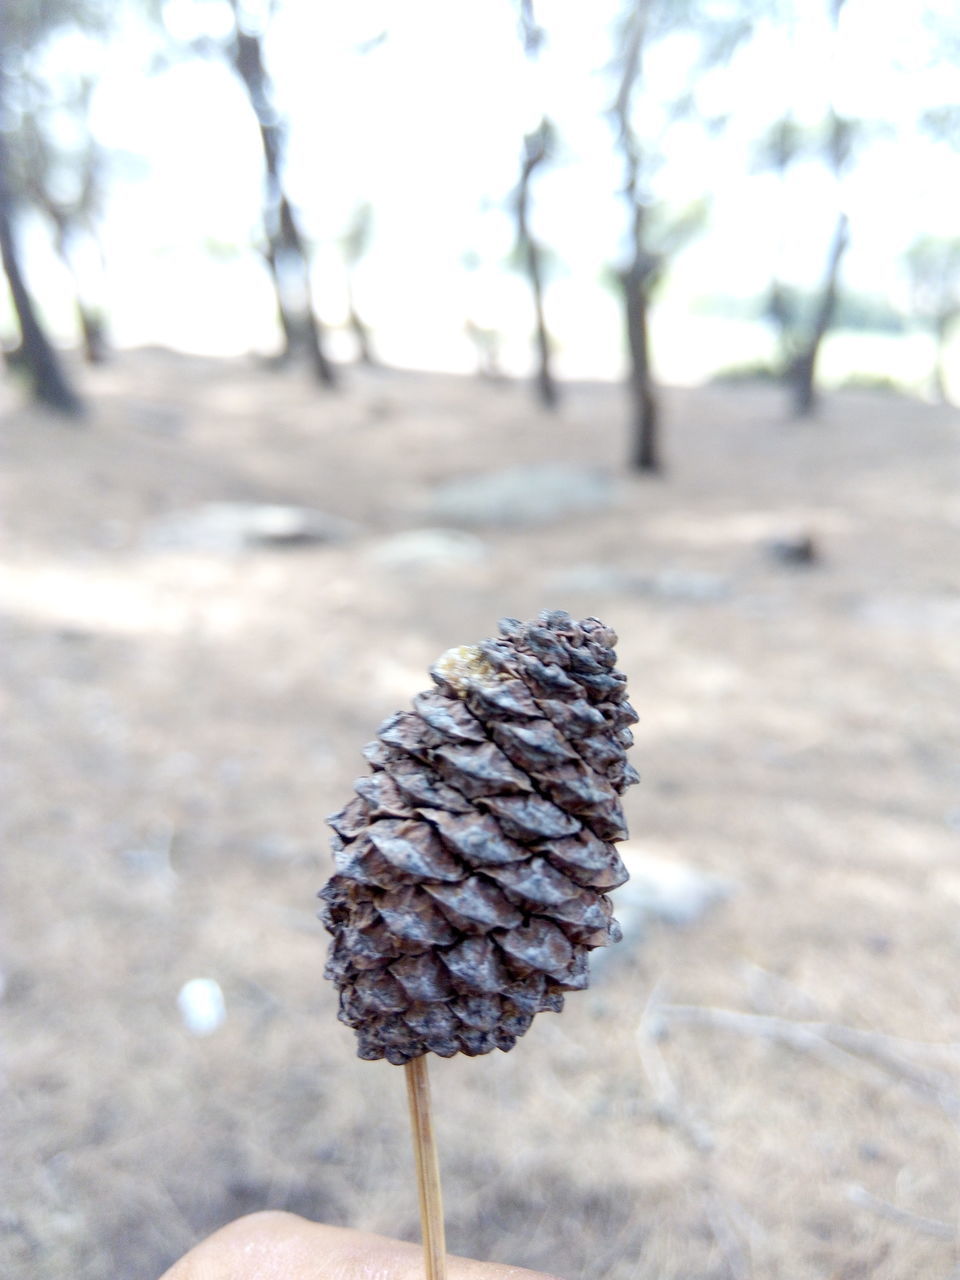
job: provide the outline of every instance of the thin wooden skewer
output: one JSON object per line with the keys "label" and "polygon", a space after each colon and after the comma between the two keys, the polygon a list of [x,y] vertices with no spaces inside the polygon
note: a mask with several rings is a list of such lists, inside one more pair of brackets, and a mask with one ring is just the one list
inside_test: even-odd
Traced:
{"label": "thin wooden skewer", "polygon": [[426,1055],[415,1058],[407,1063],[405,1068],[418,1186],[422,1235],[426,1267],[426,1280],[446,1280],[446,1251],[440,1175],[431,1114],[429,1082]]}

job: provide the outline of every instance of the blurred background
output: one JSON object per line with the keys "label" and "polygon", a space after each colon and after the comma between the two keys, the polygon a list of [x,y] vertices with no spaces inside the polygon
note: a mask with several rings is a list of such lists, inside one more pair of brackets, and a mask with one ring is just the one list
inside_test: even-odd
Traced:
{"label": "blurred background", "polygon": [[495,633],[498,618],[558,607],[612,624],[638,713],[628,884],[615,895],[626,935],[559,1019],[544,1013],[510,1055],[437,1062],[433,1074],[452,1251],[597,1280],[958,1277],[960,774],[957,751],[960,315],[960,20],[947,2],[881,7],[863,0],[437,0],[339,5],[301,0],[8,0],[0,16],[0,327],[5,367],[0,387],[0,829],[2,833],[0,1270],[12,1280],[154,1278],[203,1234],[242,1212],[271,1207],[414,1239],[419,1232],[401,1072],[358,1060],[322,974],[326,944],[312,898],[331,870],[323,817],[344,803],[378,723],[421,689],[439,652]]}
{"label": "blurred background", "polygon": [[[530,371],[532,330],[545,325],[554,377],[618,377],[623,371],[623,275],[632,268],[638,278],[658,372],[668,382],[690,384],[720,373],[775,373],[810,345],[826,308],[822,375],[829,383],[862,380],[942,395],[949,375],[941,367],[957,286],[957,33],[950,5],[876,8],[858,3],[649,5],[545,3],[350,5],[192,0],[119,4],[19,0],[6,8],[3,94],[6,183],[4,213],[35,309],[55,342],[76,342],[78,319],[89,347],[160,345],[208,355],[289,354],[292,326],[311,314],[327,359],[377,358],[391,364],[468,373],[477,363],[519,376]],[[2,321],[8,347],[17,345],[15,308],[5,299]]]}

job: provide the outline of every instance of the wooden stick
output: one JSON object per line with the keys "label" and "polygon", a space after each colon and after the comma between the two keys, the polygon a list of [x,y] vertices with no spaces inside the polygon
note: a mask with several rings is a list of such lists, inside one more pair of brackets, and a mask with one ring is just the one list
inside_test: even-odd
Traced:
{"label": "wooden stick", "polygon": [[426,1267],[426,1280],[446,1280],[446,1251],[440,1175],[431,1115],[429,1081],[426,1056],[420,1056],[407,1063],[405,1068],[418,1186],[422,1235]]}

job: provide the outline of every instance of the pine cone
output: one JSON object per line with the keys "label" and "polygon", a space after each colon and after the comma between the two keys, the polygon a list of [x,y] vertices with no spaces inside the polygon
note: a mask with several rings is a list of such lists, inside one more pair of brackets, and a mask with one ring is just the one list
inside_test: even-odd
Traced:
{"label": "pine cone", "polygon": [[562,611],[541,613],[536,622],[501,621],[502,638],[447,651],[430,671],[437,688],[415,696],[412,710],[389,717],[364,752],[373,772],[355,784],[356,797],[330,818],[336,872],[321,892],[322,918],[333,938],[325,973],[340,989],[340,1019],[357,1031],[360,1057],[402,1064],[429,1051],[445,1056],[511,1049],[539,1011],[562,1009],[564,992],[588,986],[587,952],[621,938],[606,891],[624,883],[628,874],[612,843],[627,836],[619,794],[639,778],[624,757],[637,716],[625,698],[625,677],[614,669],[616,635],[592,617],[578,623]]}

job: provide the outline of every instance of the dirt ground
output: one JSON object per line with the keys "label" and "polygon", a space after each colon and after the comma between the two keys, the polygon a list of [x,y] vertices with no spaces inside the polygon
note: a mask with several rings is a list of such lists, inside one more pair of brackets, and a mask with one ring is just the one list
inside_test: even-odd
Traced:
{"label": "dirt ground", "polygon": [[[614,625],[639,720],[634,760],[644,779],[626,798],[638,848],[728,878],[732,896],[685,930],[659,925],[626,942],[590,991],[572,996],[562,1016],[543,1014],[512,1053],[432,1064],[451,1251],[549,1270],[569,1280],[942,1280],[960,1275],[960,1001],[959,506],[957,411],[868,394],[832,396],[815,424],[789,424],[775,389],[672,390],[665,401],[669,474],[656,482],[626,477],[623,396],[616,386],[573,386],[556,418],[532,408],[527,388],[405,372],[354,372],[343,393],[320,396],[303,375],[142,351],[86,376],[94,413],[80,428],[20,407],[13,387],[3,387],[0,598],[2,637],[2,1067],[0,1273],[8,1280],[152,1280],[202,1234],[240,1213],[269,1206],[414,1239],[418,1231],[402,1072],[355,1059],[352,1034],[337,1023],[313,895],[330,871],[324,815],[343,804],[375,726],[427,683],[425,669],[444,648],[493,634],[498,617],[558,607]],[[606,469],[616,478],[610,507],[531,528],[482,528],[482,558],[399,567],[377,554],[386,536],[430,525],[430,487],[460,475],[545,458]],[[302,502],[359,524],[344,544],[230,554],[157,547],[148,536],[159,518],[212,501]],[[178,1012],[177,993],[195,976],[220,983],[228,1017],[211,1036],[191,1035]],[[809,529],[823,552],[817,567],[788,568],[764,551],[767,538]],[[649,580],[723,585],[718,591],[629,589]]]}

